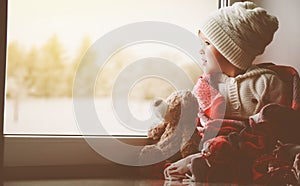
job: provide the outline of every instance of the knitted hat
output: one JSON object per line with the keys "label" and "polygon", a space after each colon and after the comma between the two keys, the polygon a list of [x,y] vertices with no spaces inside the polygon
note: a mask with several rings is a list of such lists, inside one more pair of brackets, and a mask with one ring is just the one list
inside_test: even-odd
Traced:
{"label": "knitted hat", "polygon": [[273,39],[274,34],[278,28],[278,22],[277,18],[267,13],[266,10],[251,2],[236,2],[231,6],[222,8],[212,13],[201,27],[200,30],[227,60],[240,69],[245,70],[251,66],[256,56],[261,54],[264,52],[265,48]]}

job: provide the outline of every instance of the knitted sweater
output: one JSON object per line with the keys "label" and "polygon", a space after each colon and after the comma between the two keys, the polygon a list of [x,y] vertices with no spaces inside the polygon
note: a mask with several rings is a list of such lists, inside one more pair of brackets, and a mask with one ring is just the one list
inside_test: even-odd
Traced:
{"label": "knitted sweater", "polygon": [[281,81],[275,72],[271,70],[257,67],[258,66],[253,65],[243,74],[239,75],[235,77],[229,77],[226,75],[221,73],[217,75],[213,78],[214,83],[216,83],[221,94],[225,99],[226,105],[225,114],[225,118],[247,118],[259,112],[262,107],[269,103],[285,104],[283,100],[287,100],[284,97],[286,90],[283,81]]}

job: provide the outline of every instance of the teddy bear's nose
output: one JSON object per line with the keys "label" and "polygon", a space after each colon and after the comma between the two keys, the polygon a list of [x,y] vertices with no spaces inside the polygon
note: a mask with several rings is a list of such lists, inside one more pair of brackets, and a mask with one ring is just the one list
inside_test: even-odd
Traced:
{"label": "teddy bear's nose", "polygon": [[164,100],[159,99],[161,100],[156,100],[154,103],[155,108],[156,107],[159,106],[162,102]]}

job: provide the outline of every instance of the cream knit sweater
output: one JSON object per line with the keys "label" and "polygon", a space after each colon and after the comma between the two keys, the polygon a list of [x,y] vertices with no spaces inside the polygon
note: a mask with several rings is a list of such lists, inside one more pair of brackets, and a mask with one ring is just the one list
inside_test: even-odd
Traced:
{"label": "cream knit sweater", "polygon": [[216,76],[214,81],[218,84],[219,92],[225,97],[226,103],[225,118],[247,118],[259,112],[262,107],[269,103],[276,103],[281,104],[284,100],[284,91],[286,90],[283,81],[280,80],[276,73],[270,70],[258,67],[253,64],[244,74],[233,77],[229,77],[224,74],[220,74]]}

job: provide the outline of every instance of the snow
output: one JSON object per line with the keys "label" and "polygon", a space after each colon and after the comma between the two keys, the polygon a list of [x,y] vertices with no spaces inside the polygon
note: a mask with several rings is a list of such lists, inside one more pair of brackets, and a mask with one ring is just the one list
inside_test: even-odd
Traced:
{"label": "snow", "polygon": [[[74,112],[73,103],[72,98],[59,98],[55,99],[53,98],[47,99],[25,98],[20,100],[18,105],[13,99],[7,99],[5,105],[5,110],[4,133],[7,134],[40,135],[82,135],[78,128]],[[99,99],[94,100],[97,115],[106,132],[100,133],[96,135],[102,135],[106,134],[113,135],[146,135],[146,131],[139,131],[131,129],[121,124],[115,116],[112,107],[112,102],[109,98]],[[129,101],[129,108],[134,117],[141,120],[147,120],[150,116],[150,101],[141,100],[143,101]],[[14,114],[18,115],[18,119],[14,119]]]}

